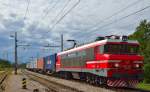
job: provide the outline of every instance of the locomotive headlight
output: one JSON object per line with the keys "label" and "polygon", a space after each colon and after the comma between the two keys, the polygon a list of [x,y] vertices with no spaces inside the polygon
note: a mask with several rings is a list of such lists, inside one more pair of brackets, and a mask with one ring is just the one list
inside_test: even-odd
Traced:
{"label": "locomotive headlight", "polygon": [[141,66],[139,64],[135,64],[135,67],[138,68]]}
{"label": "locomotive headlight", "polygon": [[117,68],[120,66],[118,65],[120,64],[116,63],[113,65]]}

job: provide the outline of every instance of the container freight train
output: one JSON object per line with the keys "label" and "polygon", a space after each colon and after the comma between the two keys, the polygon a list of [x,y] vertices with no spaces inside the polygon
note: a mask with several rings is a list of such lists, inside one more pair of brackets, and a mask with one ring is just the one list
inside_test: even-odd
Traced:
{"label": "container freight train", "polygon": [[[118,39],[118,37],[111,36],[106,39],[99,38],[102,40],[97,41],[77,47],[58,53],[42,58],[41,58],[36,61],[27,64],[27,69],[44,72],[49,73],[54,73],[59,75],[59,76],[67,79],[74,78],[86,81],[92,84],[102,85],[106,85],[116,87],[127,87],[134,88],[139,82],[143,80],[143,68],[142,70],[143,64],[143,57],[139,55],[139,43],[136,41],[132,41],[127,39],[127,37],[122,37],[122,39]],[[34,65],[37,64],[37,66]]]}

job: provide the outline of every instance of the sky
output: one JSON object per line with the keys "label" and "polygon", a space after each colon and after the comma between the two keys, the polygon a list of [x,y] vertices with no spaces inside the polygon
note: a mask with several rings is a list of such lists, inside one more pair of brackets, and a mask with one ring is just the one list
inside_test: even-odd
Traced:
{"label": "sky", "polygon": [[146,7],[150,6],[150,0],[92,0],[12,0],[0,0],[0,35],[1,33],[0,40],[0,58],[9,59],[12,63],[14,60],[14,38],[9,37],[17,31],[18,45],[31,45],[29,46],[18,46],[18,59],[20,62],[27,62],[33,58],[46,56],[47,55],[61,51],[60,48],[45,48],[44,46],[48,44],[55,46],[60,46],[60,35],[63,34],[64,38],[64,49],[71,47],[72,43],[65,41],[71,39],[75,39],[79,43],[83,43],[94,40],[97,36],[116,35],[129,35],[133,33],[140,22],[145,19],[150,20],[149,11],[150,13],[150,7],[144,10],[132,15],[133,16],[127,16]]}

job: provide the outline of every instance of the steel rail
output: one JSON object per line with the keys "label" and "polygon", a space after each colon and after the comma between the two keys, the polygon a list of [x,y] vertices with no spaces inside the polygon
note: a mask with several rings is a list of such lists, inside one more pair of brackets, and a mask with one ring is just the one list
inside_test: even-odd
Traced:
{"label": "steel rail", "polygon": [[30,72],[22,71],[23,73],[24,74],[33,80],[34,80],[44,85],[45,86],[47,86],[50,92],[52,91],[53,92],[84,92],[82,91],[71,87],[65,86],[67,85],[60,84],[53,81],[49,80],[37,75],[29,73]]}

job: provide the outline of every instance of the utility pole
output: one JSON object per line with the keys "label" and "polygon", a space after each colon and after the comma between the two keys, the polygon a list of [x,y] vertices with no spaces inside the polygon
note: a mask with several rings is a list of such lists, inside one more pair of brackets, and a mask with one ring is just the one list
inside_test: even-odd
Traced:
{"label": "utility pole", "polygon": [[15,32],[15,75],[17,75],[18,62],[17,53],[17,32]]}
{"label": "utility pole", "polygon": [[15,32],[15,35],[10,35],[10,37],[14,38],[15,42],[15,53],[14,51],[15,56],[15,60],[14,71],[15,71],[14,74],[17,75],[18,63],[18,59],[17,48],[20,46],[31,46],[29,45],[20,45],[22,44],[18,45],[17,32]]}
{"label": "utility pole", "polygon": [[61,51],[63,51],[64,44],[63,43],[63,34],[61,34]]}

